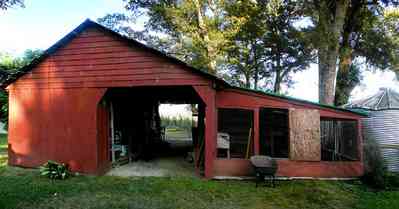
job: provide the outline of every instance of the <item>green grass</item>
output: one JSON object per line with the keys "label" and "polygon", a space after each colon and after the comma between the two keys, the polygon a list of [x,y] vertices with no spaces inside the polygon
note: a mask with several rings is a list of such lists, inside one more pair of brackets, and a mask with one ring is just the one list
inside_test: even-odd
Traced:
{"label": "green grass", "polygon": [[[213,208],[217,209],[240,208],[250,209],[255,208],[275,209],[280,208],[296,209],[300,208],[345,209],[353,208],[364,209],[379,208],[383,209],[394,208],[399,208],[399,192],[390,191],[374,193],[358,182],[316,181],[285,181],[279,182],[276,188],[263,187],[255,188],[254,182],[244,181],[209,181],[191,178],[126,178],[105,176],[101,177],[87,176],[74,177],[63,181],[53,181],[39,176],[38,170],[9,167],[4,164],[0,164],[0,208],[12,209],[17,208],[41,208],[45,209],[56,208],[63,209],[104,208],[194,208]],[[6,144],[2,138],[0,146]],[[2,152],[0,155],[6,156],[6,152]]]}
{"label": "green grass", "polygon": [[173,128],[167,128],[165,134],[167,139],[176,139],[174,140],[184,139],[191,138],[191,133],[188,131],[183,129]]}
{"label": "green grass", "polygon": [[1,172],[2,168],[6,166],[7,162],[7,146],[8,148],[7,139],[7,135],[3,134],[0,134],[0,170]]}

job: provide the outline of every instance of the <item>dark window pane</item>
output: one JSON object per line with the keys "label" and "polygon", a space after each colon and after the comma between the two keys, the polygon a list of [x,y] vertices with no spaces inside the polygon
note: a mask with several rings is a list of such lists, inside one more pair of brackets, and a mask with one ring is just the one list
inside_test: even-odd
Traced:
{"label": "dark window pane", "polygon": [[[218,132],[228,134],[230,138],[229,145],[230,149],[218,149],[218,157],[227,157],[227,152],[230,151],[230,157],[235,158],[245,158],[248,149],[250,150],[249,157],[253,151],[253,121],[253,111],[249,110],[224,108],[218,108]],[[251,137],[251,143],[248,147],[248,139],[250,135]],[[250,134],[251,130],[251,135]]]}
{"label": "dark window pane", "polygon": [[288,123],[289,125],[288,116],[288,110],[284,109],[268,108],[261,108],[260,111],[259,120],[260,142],[260,154],[278,158],[288,158],[289,150],[289,132]]}

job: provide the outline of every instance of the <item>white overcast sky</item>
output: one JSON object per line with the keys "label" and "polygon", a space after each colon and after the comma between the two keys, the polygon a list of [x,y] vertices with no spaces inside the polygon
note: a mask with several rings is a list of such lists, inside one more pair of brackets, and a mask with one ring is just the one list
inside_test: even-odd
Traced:
{"label": "white overcast sky", "polygon": [[[94,20],[108,13],[124,11],[122,0],[92,0],[88,1],[76,0],[39,0],[33,1],[25,0],[26,8],[15,8],[5,11],[0,11],[0,26],[1,30],[0,41],[0,52],[5,52],[20,56],[25,49],[46,49],[73,29],[87,18]],[[399,91],[399,84],[393,72],[364,72],[362,84],[355,89],[352,93],[352,100],[360,99],[377,92],[379,88],[384,87],[392,88]],[[312,65],[309,70],[298,73],[293,76],[295,83],[292,88],[288,89],[288,94],[291,96],[317,102],[318,100],[318,78],[317,65]]]}

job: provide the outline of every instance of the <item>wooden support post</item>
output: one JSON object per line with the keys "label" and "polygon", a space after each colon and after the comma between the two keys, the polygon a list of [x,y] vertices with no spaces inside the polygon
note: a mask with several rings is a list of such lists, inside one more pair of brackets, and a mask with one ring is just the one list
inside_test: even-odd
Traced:
{"label": "wooden support post", "polygon": [[213,169],[214,161],[216,157],[216,149],[217,123],[216,98],[216,91],[209,86],[193,86],[198,95],[199,95],[205,104],[206,105],[205,110],[205,178],[213,178]]}
{"label": "wooden support post", "polygon": [[246,152],[245,159],[249,159],[250,155],[249,157],[251,148],[253,146],[252,143],[252,126],[249,130],[248,136],[247,147]]}
{"label": "wooden support post", "polygon": [[357,135],[358,141],[357,146],[358,144],[358,158],[360,162],[363,162],[363,136],[361,119],[357,119],[357,129],[358,133]]}
{"label": "wooden support post", "polygon": [[255,155],[259,155],[260,151],[260,141],[259,132],[260,134],[259,127],[259,108],[255,108],[257,109],[254,109],[254,122],[253,131],[254,149],[254,153]]}

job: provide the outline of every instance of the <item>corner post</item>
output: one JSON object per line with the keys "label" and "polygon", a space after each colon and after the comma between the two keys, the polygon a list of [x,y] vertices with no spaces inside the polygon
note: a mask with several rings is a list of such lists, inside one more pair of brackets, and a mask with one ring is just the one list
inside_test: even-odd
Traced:
{"label": "corner post", "polygon": [[259,108],[255,108],[254,111],[254,116],[253,120],[254,126],[254,153],[255,155],[259,155],[260,151],[260,147],[259,126]]}
{"label": "corner post", "polygon": [[205,104],[205,162],[205,178],[212,178],[213,176],[214,161],[216,158],[216,152],[217,122],[216,99],[216,91],[209,86],[193,86],[193,87],[197,93],[201,98]]}

